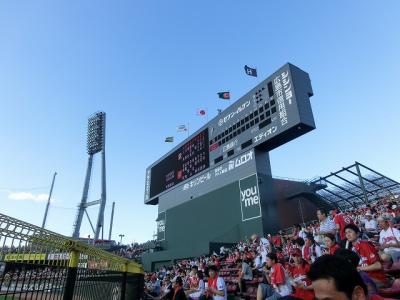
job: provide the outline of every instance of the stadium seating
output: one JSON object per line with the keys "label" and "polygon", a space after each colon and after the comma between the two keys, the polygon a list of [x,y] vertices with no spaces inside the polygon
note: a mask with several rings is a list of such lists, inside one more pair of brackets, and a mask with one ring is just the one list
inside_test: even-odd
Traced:
{"label": "stadium seating", "polygon": [[[257,248],[256,244],[246,241],[240,243],[228,251],[228,256],[218,256],[195,258],[188,260],[177,261],[177,264],[169,268],[170,272],[173,274],[178,272],[178,270],[190,270],[192,265],[196,265],[203,270],[208,264],[215,264],[219,266],[219,276],[223,278],[226,284],[227,291],[229,295],[236,296],[246,299],[256,299],[258,286],[263,280],[262,276],[257,276],[252,280],[246,282],[246,290],[242,293],[239,292],[238,282],[239,278],[239,270],[235,262],[237,258],[248,258],[252,256],[251,251]],[[384,272],[390,279],[396,279],[390,287],[379,290],[379,294],[386,299],[400,299],[400,261],[392,263],[386,262],[382,264]],[[388,214],[387,202],[384,198],[383,201],[373,204],[370,208],[363,207],[346,212],[354,219],[355,224],[362,228],[364,214],[371,208],[374,212],[375,216],[380,216],[384,214]],[[282,264],[286,265],[288,264],[290,249],[291,240],[288,237],[291,233],[292,228],[284,231],[285,233],[281,235],[282,239],[286,239],[285,244],[280,248],[279,253],[283,252],[282,260]],[[397,205],[398,210],[389,212],[394,221],[400,222],[400,205]],[[304,226],[311,235],[318,225],[314,221]],[[375,245],[377,252],[380,248],[379,239],[379,235],[375,235],[370,241]],[[396,203],[399,202],[400,197],[396,197]],[[392,223],[393,227],[400,224]],[[207,281],[207,277],[203,280]],[[294,244],[291,247],[296,247]]]}

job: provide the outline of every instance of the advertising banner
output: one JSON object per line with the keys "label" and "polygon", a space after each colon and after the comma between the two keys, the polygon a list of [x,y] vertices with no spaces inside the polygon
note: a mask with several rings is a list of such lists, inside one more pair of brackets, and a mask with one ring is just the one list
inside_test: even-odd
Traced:
{"label": "advertising banner", "polygon": [[158,241],[162,241],[165,240],[166,221],[166,212],[160,212],[158,217],[157,220],[157,239]]}
{"label": "advertising banner", "polygon": [[260,197],[258,183],[257,174],[254,174],[244,178],[242,178],[239,182],[240,197],[242,217],[242,221],[245,221],[261,217],[261,212]]}

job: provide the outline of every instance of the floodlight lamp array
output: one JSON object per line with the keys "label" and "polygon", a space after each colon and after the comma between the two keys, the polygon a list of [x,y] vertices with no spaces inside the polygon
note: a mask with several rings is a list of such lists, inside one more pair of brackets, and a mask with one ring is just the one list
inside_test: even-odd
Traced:
{"label": "floodlight lamp array", "polygon": [[105,113],[103,112],[99,112],[97,113],[96,113],[88,119],[87,145],[87,151],[89,155],[92,155],[99,152],[103,150],[104,140],[104,131]]}

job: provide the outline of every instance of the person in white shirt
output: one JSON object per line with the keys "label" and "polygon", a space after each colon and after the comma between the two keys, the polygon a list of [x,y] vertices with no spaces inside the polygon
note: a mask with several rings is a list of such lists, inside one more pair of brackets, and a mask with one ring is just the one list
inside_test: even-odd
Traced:
{"label": "person in white shirt", "polygon": [[397,229],[390,226],[389,219],[388,217],[379,217],[378,219],[379,225],[382,229],[380,233],[379,242],[381,250],[385,253],[381,256],[382,260],[387,260],[389,255],[393,262],[397,262],[400,258],[400,231]]}
{"label": "person in white shirt", "polygon": [[269,253],[267,257],[267,264],[266,262],[264,277],[268,283],[261,283],[258,287],[256,300],[275,300],[287,296],[292,293],[292,288],[289,276],[287,274],[284,268],[278,261],[277,257],[275,253]]}
{"label": "person in white shirt", "polygon": [[304,260],[311,264],[319,257],[322,256],[322,250],[319,244],[315,241],[313,236],[312,234],[308,234],[304,240],[304,244],[301,249],[302,253],[302,256]]}
{"label": "person in white shirt", "polygon": [[256,244],[257,245],[259,249],[259,253],[261,254],[262,258],[262,263],[266,262],[267,256],[267,254],[271,252],[272,250],[271,244],[268,240],[268,239],[261,237],[261,238],[256,235],[258,234],[253,234],[251,237],[252,242]]}
{"label": "person in white shirt", "polygon": [[197,271],[196,275],[198,279],[198,289],[196,290],[191,290],[189,293],[189,297],[192,299],[196,299],[200,298],[200,296],[204,295],[205,291],[205,283],[203,279],[203,272],[201,271]]}
{"label": "person in white shirt", "polygon": [[320,222],[319,226],[319,230],[314,233],[315,239],[319,244],[324,245],[325,241],[324,240],[324,234],[329,233],[333,234],[334,236],[336,233],[336,225],[332,219],[328,218],[328,214],[325,210],[321,209],[317,209],[317,217]]}
{"label": "person in white shirt", "polygon": [[262,272],[262,259],[261,254],[257,254],[259,255],[255,255],[255,257],[253,261],[253,269],[252,267],[253,274],[258,274]]}
{"label": "person in white shirt", "polygon": [[317,212],[317,216],[320,222],[319,231],[318,231],[314,234],[319,235],[323,235],[327,233],[330,233],[335,234],[336,232],[336,226],[333,220],[332,220],[327,216],[327,212],[321,209],[318,209]]}
{"label": "person in white shirt", "polygon": [[213,300],[227,300],[227,291],[225,282],[223,278],[218,276],[217,270],[216,266],[212,265],[209,268],[209,277],[208,281],[207,294],[210,296],[212,296]]}
{"label": "person in white shirt", "polygon": [[372,214],[368,212],[365,216],[366,216],[366,219],[364,221],[364,226],[366,231],[369,232],[377,231],[377,224],[376,220],[372,218]]}

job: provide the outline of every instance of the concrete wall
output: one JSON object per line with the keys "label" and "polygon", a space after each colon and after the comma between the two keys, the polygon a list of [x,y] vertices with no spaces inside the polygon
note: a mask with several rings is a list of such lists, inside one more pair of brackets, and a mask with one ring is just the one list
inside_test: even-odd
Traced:
{"label": "concrete wall", "polygon": [[[209,253],[209,242],[233,243],[248,238],[254,233],[265,235],[269,233],[274,233],[281,229],[287,228],[296,223],[301,223],[303,219],[308,221],[316,218],[317,205],[304,198],[286,199],[286,194],[293,189],[297,190],[302,187],[303,183],[286,180],[272,179],[269,175],[257,174],[261,201],[261,207],[262,217],[243,221],[242,214],[239,181],[228,185],[205,195],[170,209],[166,211],[165,240],[163,244],[165,251],[157,252],[143,255],[142,259],[145,270],[150,270],[154,266],[168,264],[172,259],[197,257]],[[299,211],[299,201],[302,207],[302,215]]]}

